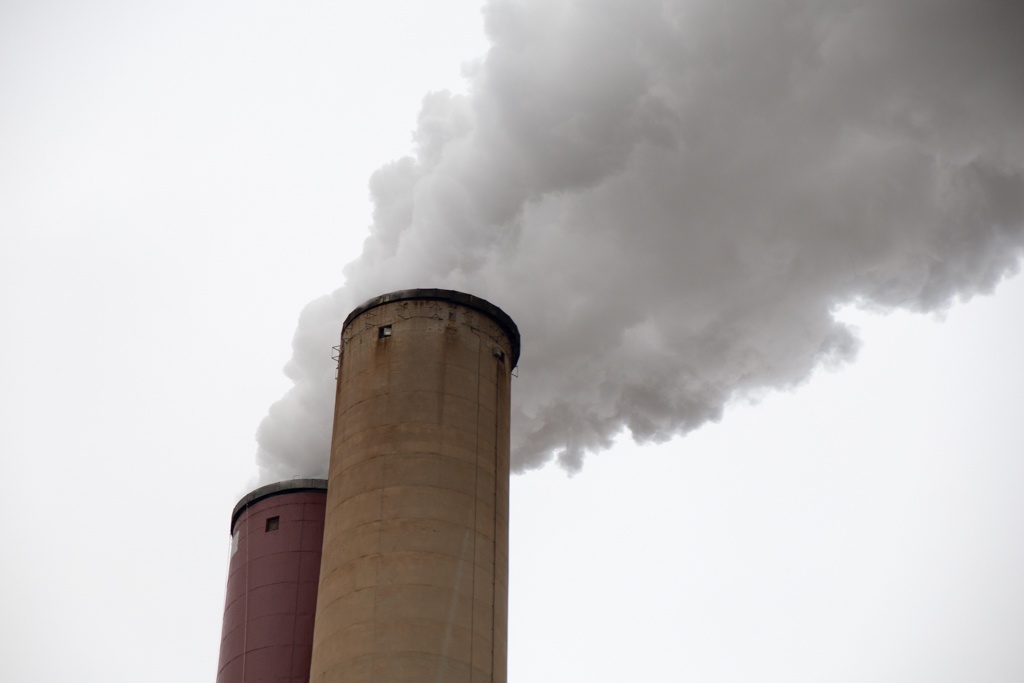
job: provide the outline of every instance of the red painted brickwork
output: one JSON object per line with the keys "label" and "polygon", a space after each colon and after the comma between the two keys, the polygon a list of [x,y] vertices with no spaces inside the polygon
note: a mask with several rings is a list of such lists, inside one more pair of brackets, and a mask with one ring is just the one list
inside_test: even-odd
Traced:
{"label": "red painted brickwork", "polygon": [[[258,500],[242,510],[233,526],[233,552],[230,561],[217,683],[308,683],[325,511],[326,490],[284,490]],[[268,519],[278,517],[276,528],[268,530]]]}

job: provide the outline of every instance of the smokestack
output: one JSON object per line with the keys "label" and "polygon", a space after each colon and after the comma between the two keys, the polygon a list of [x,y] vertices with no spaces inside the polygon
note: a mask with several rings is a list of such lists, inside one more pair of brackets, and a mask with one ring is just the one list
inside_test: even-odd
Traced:
{"label": "smokestack", "polygon": [[322,543],[327,481],[320,479],[301,479],[281,482],[258,488],[242,498],[235,507],[231,517],[231,553],[217,683],[260,683],[266,681],[296,683],[308,682],[310,655]]}
{"label": "smokestack", "polygon": [[393,292],[365,302],[349,315],[342,328],[320,582],[317,601],[310,681],[316,683],[351,681],[504,683],[506,677],[510,378],[519,356],[519,331],[510,317],[486,300],[450,290],[418,289]]}

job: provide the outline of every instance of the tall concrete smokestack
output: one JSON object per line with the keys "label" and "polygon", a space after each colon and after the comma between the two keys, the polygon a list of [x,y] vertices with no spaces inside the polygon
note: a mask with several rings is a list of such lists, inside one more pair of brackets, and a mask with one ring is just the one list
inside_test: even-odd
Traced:
{"label": "tall concrete smokestack", "polygon": [[426,681],[501,683],[506,681],[510,377],[518,359],[520,342],[517,327],[508,315],[485,300],[450,290],[419,289],[394,292],[366,302],[347,317],[342,330],[321,573],[317,604],[310,681],[314,683],[422,683]]}
{"label": "tall concrete smokestack", "polygon": [[307,683],[323,532],[327,482],[319,478],[286,481],[258,488],[242,498],[235,507],[231,520],[232,543],[217,683]]}

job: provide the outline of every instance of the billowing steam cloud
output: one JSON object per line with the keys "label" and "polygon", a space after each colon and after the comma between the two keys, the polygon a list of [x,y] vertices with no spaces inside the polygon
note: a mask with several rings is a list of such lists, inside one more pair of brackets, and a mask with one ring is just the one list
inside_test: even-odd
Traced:
{"label": "billowing steam cloud", "polygon": [[794,385],[821,362],[851,358],[858,343],[831,314],[842,303],[929,310],[992,288],[1021,259],[1024,229],[1024,4],[1013,0],[927,0],[892,2],[799,0],[492,0],[484,11],[492,48],[472,72],[469,96],[434,93],[426,97],[415,136],[417,155],[389,163],[371,178],[375,221],[361,257],[347,266],[345,287],[310,304],[302,314],[287,372],[296,384],[259,427],[259,464],[267,478],[325,473],[335,372],[328,353],[350,308],[371,296],[402,287],[448,287],[476,293],[504,308],[519,323],[524,340],[520,374],[514,385],[514,465],[532,467],[555,455],[569,468],[579,467],[585,452],[603,449],[625,427],[639,440],[665,439],[719,417],[727,401],[761,389]]}

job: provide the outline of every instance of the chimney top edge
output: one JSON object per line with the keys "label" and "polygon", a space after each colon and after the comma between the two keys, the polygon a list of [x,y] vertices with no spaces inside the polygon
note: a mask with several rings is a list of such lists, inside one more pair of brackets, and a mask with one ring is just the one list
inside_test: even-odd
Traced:
{"label": "chimney top edge", "polygon": [[241,498],[232,510],[230,531],[234,534],[234,527],[243,511],[252,505],[266,498],[280,494],[304,491],[326,491],[328,482],[324,479],[293,479],[278,482],[256,488]]}
{"label": "chimney top edge", "polygon": [[520,334],[517,326],[510,316],[497,306],[482,298],[469,294],[453,290],[430,288],[420,288],[393,291],[370,299],[355,308],[346,318],[342,327],[342,333],[355,318],[372,309],[390,303],[412,300],[432,300],[452,303],[476,310],[490,317],[502,327],[509,339],[511,346],[511,367],[516,367],[520,354]]}

